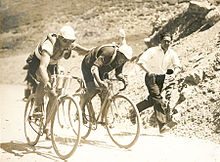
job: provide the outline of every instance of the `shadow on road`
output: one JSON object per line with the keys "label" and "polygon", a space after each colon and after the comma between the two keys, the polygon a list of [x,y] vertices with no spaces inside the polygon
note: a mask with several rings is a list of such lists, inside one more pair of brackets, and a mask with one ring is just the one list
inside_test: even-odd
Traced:
{"label": "shadow on road", "polygon": [[153,137],[151,136],[160,137],[165,137],[163,135],[159,134],[153,135],[155,134],[149,134],[143,133],[139,135],[142,136],[146,136]]}
{"label": "shadow on road", "polygon": [[116,146],[107,144],[107,143],[103,141],[93,140],[87,140],[81,139],[80,144],[81,147],[83,145],[81,144],[86,144],[94,146],[99,147],[110,149],[114,149],[118,147]]}
{"label": "shadow on road", "polygon": [[31,146],[25,143],[17,141],[10,141],[12,142],[0,143],[0,148],[2,149],[6,152],[11,153],[9,154],[14,154],[14,156],[22,157],[26,154],[36,154],[43,157],[53,160],[55,160],[60,159],[57,157],[53,155],[55,154],[51,152],[51,150],[52,146],[47,147],[41,146]]}

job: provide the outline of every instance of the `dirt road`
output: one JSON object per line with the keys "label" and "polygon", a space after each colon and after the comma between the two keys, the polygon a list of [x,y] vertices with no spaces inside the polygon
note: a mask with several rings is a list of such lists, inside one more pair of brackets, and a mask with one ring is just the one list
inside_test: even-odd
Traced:
{"label": "dirt road", "polygon": [[[117,147],[110,139],[107,135],[107,131],[100,127],[96,131],[92,132],[87,140],[83,140],[75,153],[66,161],[83,162],[93,162],[91,161],[100,162],[120,162],[124,161],[129,162],[141,161],[148,162],[201,162],[220,162],[220,145],[207,141],[196,139],[189,139],[180,137],[176,137],[169,134],[161,135],[159,134],[157,129],[142,130],[141,135],[136,144],[130,149],[122,149]],[[45,141],[43,136],[40,140],[36,147],[27,146],[23,131],[23,116],[25,103],[22,100],[24,86],[14,85],[0,85],[0,103],[1,109],[0,113],[1,118],[0,137],[0,162],[11,161],[61,161],[56,155],[52,147],[51,141]]]}

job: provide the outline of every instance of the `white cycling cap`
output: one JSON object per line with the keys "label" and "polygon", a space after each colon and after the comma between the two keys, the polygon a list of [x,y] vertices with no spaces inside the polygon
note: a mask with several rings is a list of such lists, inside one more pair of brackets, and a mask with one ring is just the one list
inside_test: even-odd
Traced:
{"label": "white cycling cap", "polygon": [[119,47],[119,52],[123,53],[124,54],[126,58],[130,60],[132,57],[132,48],[126,44],[123,45]]}
{"label": "white cycling cap", "polygon": [[67,26],[63,26],[60,30],[61,37],[62,35],[65,39],[74,40],[76,39],[75,34],[75,33],[74,29],[70,26],[66,25]]}

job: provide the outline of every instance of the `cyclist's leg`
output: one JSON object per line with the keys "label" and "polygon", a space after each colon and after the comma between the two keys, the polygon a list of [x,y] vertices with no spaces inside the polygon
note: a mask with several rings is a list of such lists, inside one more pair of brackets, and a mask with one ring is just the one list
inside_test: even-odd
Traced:
{"label": "cyclist's leg", "polygon": [[53,96],[55,95],[49,93],[48,95],[49,99],[46,109],[46,121],[44,129],[44,133],[46,134],[46,139],[49,139],[50,141],[51,137],[50,133],[49,129],[50,131],[50,125],[49,123],[52,119],[52,115],[53,117],[54,112],[56,109],[55,105],[59,105],[58,104],[57,96]]}
{"label": "cyclist's leg", "polygon": [[[82,114],[85,114],[85,106],[97,93],[96,84],[95,86],[94,78],[91,72],[91,68],[89,68],[87,67],[85,59],[82,62],[81,67],[83,76],[86,86],[87,90],[85,94],[83,95],[82,96],[80,102],[80,106],[82,110]],[[94,112],[93,110],[92,112]],[[92,107],[91,108],[92,110]]]}
{"label": "cyclist's leg", "polygon": [[[94,83],[90,82],[91,83],[86,83],[87,87],[87,89],[86,93],[82,95],[80,102],[80,106],[82,110],[82,113],[85,113],[85,106],[88,102],[92,100],[93,97],[97,94],[97,90]],[[92,112],[95,110],[91,110]],[[90,108],[93,109],[93,107]]]}
{"label": "cyclist's leg", "polygon": [[42,114],[42,108],[43,98],[45,94],[44,89],[44,85],[41,81],[37,86],[35,94],[35,104],[34,115],[35,115],[37,116]]}
{"label": "cyclist's leg", "polygon": [[[107,95],[107,89],[103,91],[101,91],[103,92],[99,94],[100,99],[101,101],[101,103],[100,108],[104,102]],[[105,106],[101,113],[101,122],[104,122],[104,119],[106,115],[106,108],[109,106]],[[108,103],[106,104],[110,104],[111,103],[107,101]]]}
{"label": "cyclist's leg", "polygon": [[[46,126],[51,120],[52,115],[54,112],[56,107],[53,106],[58,104],[57,98],[58,97],[51,93],[48,93],[49,100],[46,108]],[[47,72],[50,79],[49,81],[51,82],[51,74],[54,74],[56,67],[56,65],[49,65],[47,68]]]}
{"label": "cyclist's leg", "polygon": [[51,116],[54,112],[56,107],[53,106],[58,104],[57,96],[52,95],[54,94],[49,93],[48,95],[49,99],[46,110],[46,126],[50,121],[52,116]]}

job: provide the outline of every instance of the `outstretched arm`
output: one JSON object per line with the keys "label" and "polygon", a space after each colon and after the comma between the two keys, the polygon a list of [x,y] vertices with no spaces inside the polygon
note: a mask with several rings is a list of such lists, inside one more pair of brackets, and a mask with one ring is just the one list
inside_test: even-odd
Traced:
{"label": "outstretched arm", "polygon": [[81,55],[85,55],[87,53],[92,49],[90,48],[86,48],[74,42],[75,43],[71,44],[71,48],[70,46],[71,50],[74,50]]}

